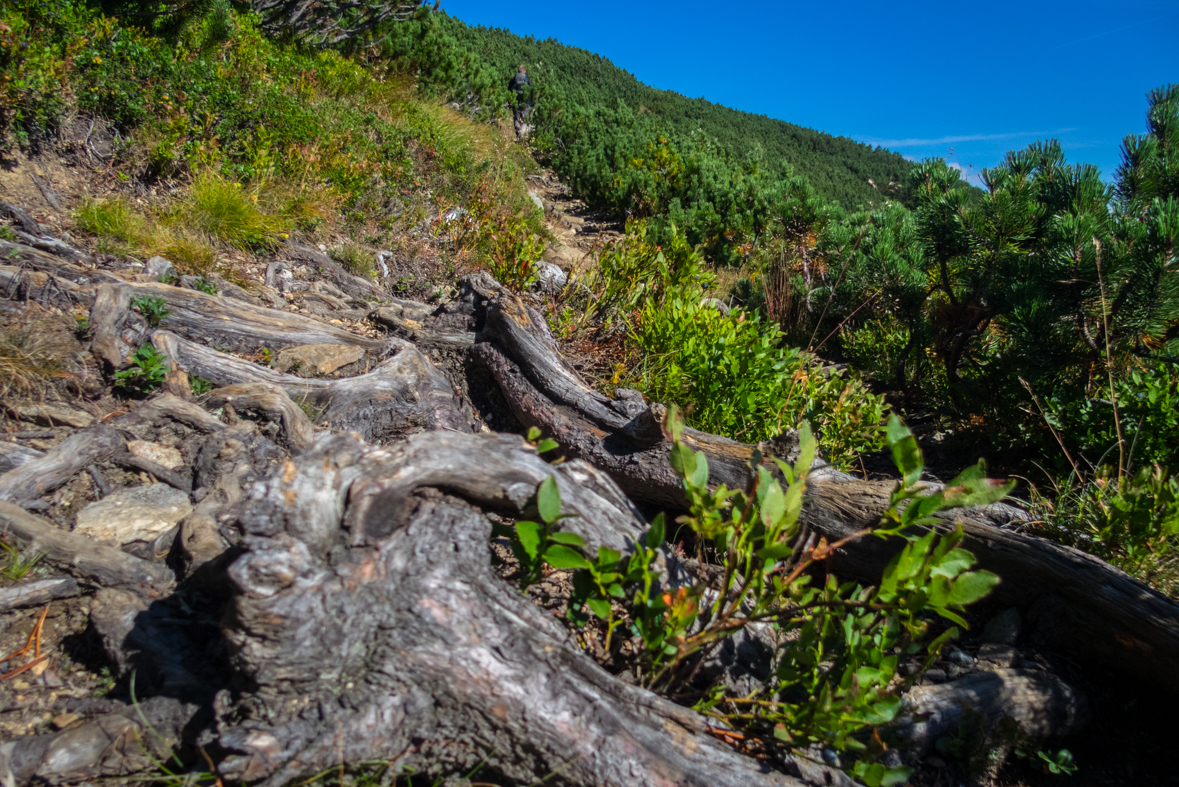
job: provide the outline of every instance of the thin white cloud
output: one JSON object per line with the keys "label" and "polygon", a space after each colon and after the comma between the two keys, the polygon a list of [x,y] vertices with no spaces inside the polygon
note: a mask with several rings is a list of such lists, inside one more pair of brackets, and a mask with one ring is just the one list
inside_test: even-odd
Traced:
{"label": "thin white cloud", "polygon": [[1029,132],[1019,132],[984,135],[979,134],[971,135],[953,135],[936,138],[883,139],[871,137],[864,137],[860,140],[866,144],[890,148],[913,147],[927,147],[967,142],[996,141],[1019,138],[1036,138],[1076,131],[1076,128],[1064,128],[1053,131]]}

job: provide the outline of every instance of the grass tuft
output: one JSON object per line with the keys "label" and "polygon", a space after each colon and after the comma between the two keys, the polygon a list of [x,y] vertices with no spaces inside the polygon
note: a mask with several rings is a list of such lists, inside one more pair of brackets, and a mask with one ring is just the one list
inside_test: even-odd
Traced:
{"label": "grass tuft", "polygon": [[44,393],[50,380],[63,374],[64,370],[63,357],[68,350],[61,341],[34,330],[34,325],[22,328],[9,328],[0,330],[0,398],[11,395],[32,395]]}
{"label": "grass tuft", "polygon": [[287,237],[286,224],[281,219],[264,213],[257,205],[258,194],[212,172],[206,172],[197,176],[193,183],[189,197],[178,209],[180,221],[236,247],[247,250],[274,249]]}
{"label": "grass tuft", "polygon": [[354,242],[347,242],[328,251],[330,257],[341,264],[346,270],[354,275],[369,278],[374,278],[376,273],[374,254]]}
{"label": "grass tuft", "polygon": [[77,224],[83,230],[99,237],[99,252],[124,255],[140,252],[151,243],[151,229],[148,220],[134,209],[125,197],[101,200],[88,200],[74,213]]}
{"label": "grass tuft", "polygon": [[195,235],[182,230],[174,235],[160,250],[161,254],[171,262],[180,274],[202,276],[210,273],[214,270],[216,261],[216,252],[208,242]]}
{"label": "grass tuft", "polygon": [[0,576],[9,581],[14,583],[22,581],[36,565],[43,555],[38,553],[27,556],[17,547],[0,540],[0,547],[4,554],[0,556]]}

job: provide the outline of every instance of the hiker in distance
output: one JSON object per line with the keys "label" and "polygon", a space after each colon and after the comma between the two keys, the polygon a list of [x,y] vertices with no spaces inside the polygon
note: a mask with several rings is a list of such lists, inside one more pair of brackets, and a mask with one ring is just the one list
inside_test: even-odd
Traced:
{"label": "hiker in distance", "polygon": [[531,105],[526,99],[525,94],[526,90],[532,83],[526,72],[526,66],[520,65],[517,71],[509,81],[509,89],[515,91],[517,98],[513,113],[514,117],[514,125],[517,139],[527,134],[527,121],[530,115]]}

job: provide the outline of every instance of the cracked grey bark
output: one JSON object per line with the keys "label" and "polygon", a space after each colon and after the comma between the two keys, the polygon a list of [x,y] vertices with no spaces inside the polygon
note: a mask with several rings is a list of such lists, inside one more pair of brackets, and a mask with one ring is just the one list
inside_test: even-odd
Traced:
{"label": "cracked grey bark", "polygon": [[163,298],[170,313],[161,323],[162,327],[194,341],[207,342],[232,351],[253,352],[265,347],[274,351],[293,346],[315,344],[338,344],[358,347],[381,357],[389,346],[387,341],[367,338],[305,316],[253,305],[236,299],[213,296],[160,283],[100,284],[91,313],[93,353],[114,368],[122,368],[131,354],[146,340],[148,332],[144,319],[130,308],[132,296]]}
{"label": "cracked grey bark", "polygon": [[369,442],[378,442],[421,430],[473,431],[473,415],[442,373],[416,348],[400,339],[388,340],[391,355],[366,374],[340,379],[309,379],[287,374],[222,353],[163,331],[156,331],[152,339],[159,349],[169,352],[178,365],[187,372],[208,379],[222,387],[263,383],[279,387],[292,399],[323,409],[322,418],[331,429],[358,433]]}
{"label": "cracked grey bark", "polygon": [[[557,475],[566,511],[580,515],[562,522],[590,544],[633,542],[641,525],[622,494],[583,462],[549,467],[515,437],[430,434],[414,437],[393,449],[375,449],[343,436],[325,440],[256,490],[239,511],[246,552],[229,569],[236,592],[224,632],[232,645],[234,672],[252,690],[240,706],[250,718],[218,729],[211,742],[230,754],[221,764],[221,776],[278,786],[342,762],[396,759],[397,765],[462,769],[485,763],[480,773],[528,783],[551,774],[553,784],[735,786],[803,783],[738,754],[706,734],[707,719],[609,675],[575,647],[559,623],[493,573],[488,545],[492,525],[476,505],[519,510],[545,475]],[[800,764],[813,780],[843,775]]]}

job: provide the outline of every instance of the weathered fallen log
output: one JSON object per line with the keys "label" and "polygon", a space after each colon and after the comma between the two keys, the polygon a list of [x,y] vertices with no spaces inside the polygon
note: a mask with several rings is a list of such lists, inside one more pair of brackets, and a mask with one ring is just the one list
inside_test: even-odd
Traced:
{"label": "weathered fallen log", "polygon": [[[236,591],[224,633],[233,646],[236,678],[253,689],[241,707],[251,709],[246,719],[218,731],[214,741],[227,756],[219,766],[222,777],[278,786],[339,763],[387,760],[412,768],[468,769],[482,763],[481,772],[524,783],[555,775],[557,783],[615,785],[654,784],[708,785],[799,784],[799,778],[772,772],[708,736],[708,719],[610,676],[577,649],[557,622],[493,573],[488,545],[492,525],[479,509],[446,493],[517,511],[547,474],[558,479],[565,511],[579,515],[563,521],[590,544],[625,543],[637,535],[639,522],[626,499],[609,482],[581,462],[549,467],[515,437],[426,433],[391,449],[375,449],[345,437],[328,438],[260,486],[239,510],[245,553],[229,569]],[[791,767],[812,783],[849,783],[842,774],[800,760]]]}
{"label": "weathered fallen log", "polygon": [[356,432],[369,442],[377,442],[418,430],[473,431],[473,415],[444,376],[419,350],[399,339],[388,340],[392,355],[366,374],[348,378],[330,380],[301,378],[248,362],[158,330],[153,339],[172,351],[178,364],[189,373],[208,379],[221,387],[262,383],[278,386],[292,399],[322,411],[322,418],[332,429]]}
{"label": "weathered fallen log", "polygon": [[0,441],[0,474],[7,473],[8,471],[44,456],[44,452],[14,443]]}
{"label": "weathered fallen log", "polygon": [[32,460],[0,476],[0,501],[10,501],[19,504],[26,504],[57,489],[86,467],[107,458],[126,444],[116,429],[109,425],[99,424],[72,434],[43,456]]}
{"label": "weathered fallen log", "polygon": [[8,502],[0,502],[0,532],[6,540],[15,538],[24,549],[43,556],[43,560],[59,567],[76,578],[94,587],[141,586],[164,588],[173,580],[172,572],[165,567],[137,558],[114,547],[104,545],[86,537],[62,529]]}
{"label": "weathered fallen log", "polygon": [[[1055,649],[1092,668],[1109,666],[1168,692],[1179,693],[1179,674],[1172,666],[1179,661],[1179,604],[1105,563],[1078,550],[998,527],[1008,521],[1009,507],[949,512],[943,529],[961,526],[966,536],[963,546],[978,557],[980,565],[1003,578],[994,597],[1025,610],[1033,626],[1033,641]],[[649,425],[658,415],[637,402],[613,400],[589,388],[563,360],[542,317],[506,291],[477,280],[473,283],[484,293],[484,326],[474,353],[491,372],[523,427],[539,427],[567,456],[581,458],[608,473],[637,503],[682,509],[683,490],[667,460],[669,444],[657,441]],[[832,542],[878,522],[893,483],[860,481],[825,467],[811,472],[803,520],[808,528]],[[748,461],[755,447],[689,432],[685,441],[708,456],[711,482],[743,487],[749,481]],[[847,545],[829,560],[829,566],[842,577],[874,584],[900,544],[866,537]]]}
{"label": "weathered fallen log", "polygon": [[35,302],[43,306],[69,307],[75,304],[91,305],[94,299],[94,289],[76,284],[67,279],[55,277],[47,273],[4,265],[0,267],[0,297],[15,300]]}
{"label": "weathered fallen log", "polygon": [[264,347],[274,351],[298,345],[333,344],[359,347],[382,358],[389,345],[388,341],[367,338],[301,315],[253,305],[237,299],[219,297],[158,283],[100,285],[91,313],[92,347],[96,355],[114,368],[123,368],[132,353],[146,340],[147,326],[142,317],[131,309],[131,298],[136,297],[163,298],[170,313],[160,322],[164,328],[187,338],[237,352],[255,352]]}
{"label": "weathered fallen log", "polygon": [[[204,433],[219,431],[225,425],[199,407],[169,394],[141,404],[133,410],[106,423],[100,423],[74,433],[45,454],[0,475],[0,499],[23,505],[58,489],[80,471],[116,455],[126,464],[142,469],[153,466],[125,456],[125,442],[119,430],[135,432],[151,426],[163,419],[171,419]],[[185,482],[176,474],[162,468],[155,467],[168,482],[183,489]]]}
{"label": "weathered fallen log", "polygon": [[72,577],[58,577],[25,582],[16,586],[0,589],[0,613],[15,609],[43,606],[51,601],[77,596],[82,592],[78,584]]}

